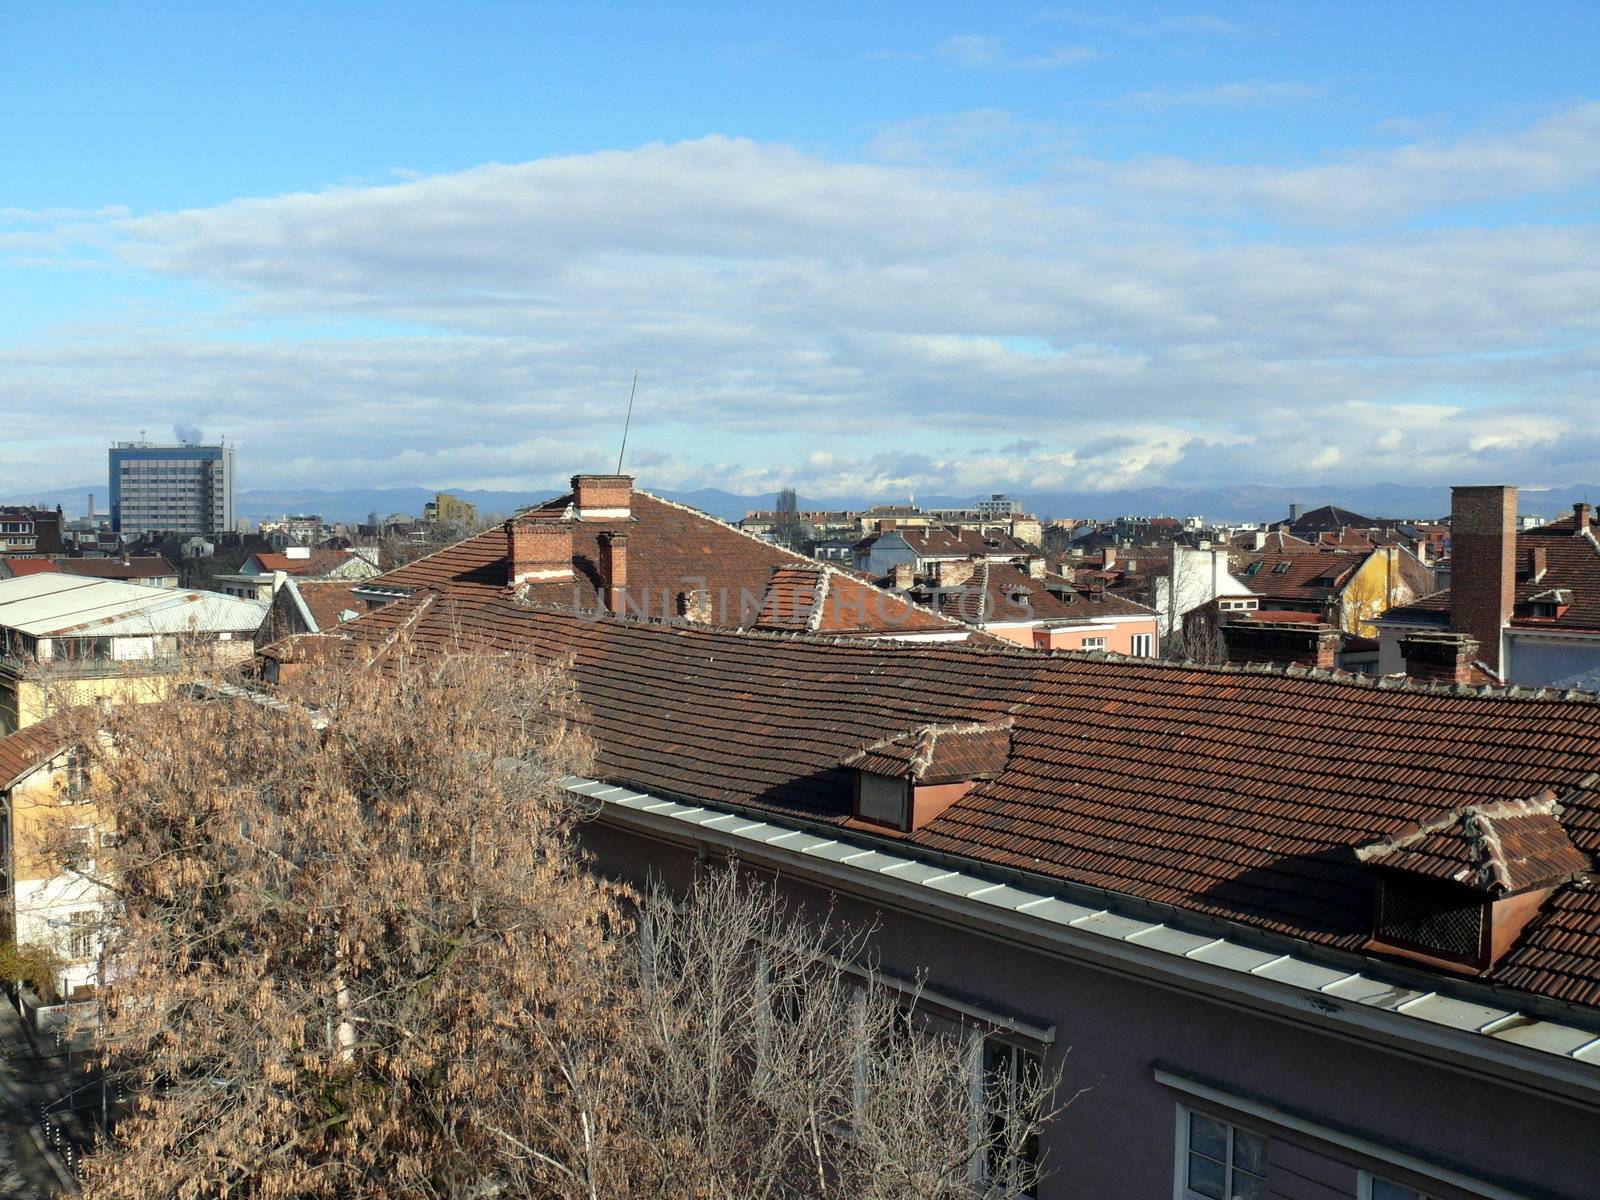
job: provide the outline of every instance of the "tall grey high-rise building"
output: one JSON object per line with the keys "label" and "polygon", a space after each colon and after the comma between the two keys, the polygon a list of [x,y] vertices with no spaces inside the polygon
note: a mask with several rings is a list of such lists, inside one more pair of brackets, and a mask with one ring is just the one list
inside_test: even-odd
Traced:
{"label": "tall grey high-rise building", "polygon": [[109,451],[110,500],[113,529],[125,533],[169,532],[183,534],[213,534],[231,530],[234,524],[234,448],[225,445],[159,444],[141,441],[116,443]]}

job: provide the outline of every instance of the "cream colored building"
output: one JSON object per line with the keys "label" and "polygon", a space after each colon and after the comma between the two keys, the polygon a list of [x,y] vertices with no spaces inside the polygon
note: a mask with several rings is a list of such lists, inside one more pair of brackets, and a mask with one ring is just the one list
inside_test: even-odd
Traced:
{"label": "cream colored building", "polygon": [[266,603],[209,592],[150,588],[113,581],[41,574],[0,581],[0,736],[33,725],[53,711],[103,698],[116,702],[141,702],[161,698],[175,673],[196,654],[219,666],[250,658],[253,635],[269,609]]}

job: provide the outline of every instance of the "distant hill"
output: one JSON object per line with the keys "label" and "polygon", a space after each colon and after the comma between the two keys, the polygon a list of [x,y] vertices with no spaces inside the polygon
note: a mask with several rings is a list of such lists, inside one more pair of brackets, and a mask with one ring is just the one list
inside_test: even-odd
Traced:
{"label": "distant hill", "polygon": [[[1292,502],[1308,510],[1329,503],[1369,517],[1438,517],[1449,513],[1449,487],[1381,483],[1361,486],[1318,485],[1299,487],[1247,484],[1216,488],[1156,487],[1109,491],[1010,491],[1025,509],[1047,518],[1063,517],[1108,518],[1127,514],[1184,516],[1194,514],[1219,523],[1284,519]],[[359,521],[370,512],[419,514],[435,490],[418,487],[354,489],[246,489],[235,496],[238,515],[258,520],[294,512],[318,513],[330,521]],[[776,493],[741,495],[709,487],[686,492],[649,488],[656,494],[734,522],[751,509],[770,509],[776,505]],[[1600,484],[1521,491],[1519,505],[1521,512],[1556,517],[1580,500],[1600,501]],[[481,514],[508,513],[558,494],[555,490],[501,491],[447,488],[450,493],[476,504]],[[106,509],[107,495],[103,483],[11,496],[2,502],[54,506],[59,503],[70,516],[83,513],[88,493],[95,494],[97,509]],[[903,503],[906,497],[857,495],[801,497],[798,502],[803,509],[865,508],[878,503]],[[964,507],[989,493],[916,495],[917,505],[925,507]]]}

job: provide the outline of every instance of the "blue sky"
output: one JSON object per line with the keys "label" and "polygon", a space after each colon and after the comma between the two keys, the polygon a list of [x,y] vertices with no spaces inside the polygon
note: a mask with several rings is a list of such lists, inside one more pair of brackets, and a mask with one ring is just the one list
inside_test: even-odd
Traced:
{"label": "blue sky", "polygon": [[1592,4],[626,6],[494,4],[11,4],[0,13],[0,396],[13,414],[0,455],[0,495],[96,479],[106,441],[193,422],[239,443],[242,483],[541,487],[603,464],[632,369],[641,371],[635,466],[647,483],[757,490],[794,482],[809,494],[1344,480],[1572,482],[1600,477],[1593,415],[1600,305],[1600,87],[1593,63],[1600,13]]}

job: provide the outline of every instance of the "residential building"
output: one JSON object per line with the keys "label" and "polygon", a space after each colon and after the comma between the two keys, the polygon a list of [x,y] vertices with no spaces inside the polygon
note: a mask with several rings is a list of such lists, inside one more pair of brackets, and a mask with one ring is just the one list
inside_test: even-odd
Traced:
{"label": "residential building", "polygon": [[1091,650],[1151,658],[1160,651],[1156,611],[1096,587],[1082,588],[1063,576],[1046,574],[1039,559],[1035,574],[1011,564],[980,560],[939,561],[931,574],[918,575],[905,566],[880,582],[904,590],[923,605],[999,639],[1041,650]]}
{"label": "residential building", "polygon": [[1411,671],[1402,644],[1413,635],[1451,632],[1474,641],[1474,661],[1492,676],[1511,684],[1600,689],[1600,554],[1591,507],[1580,502],[1569,517],[1519,531],[1515,487],[1455,487],[1453,491],[1450,588],[1389,611],[1379,623],[1381,672]]}
{"label": "residential building", "polygon": [[351,582],[375,578],[382,572],[377,564],[378,552],[377,547],[358,547],[339,549],[326,546],[313,548],[289,544],[280,552],[254,551],[247,556],[238,572],[216,576],[216,585],[224,594],[267,602],[273,597],[278,577],[292,576],[303,581],[313,580]]}
{"label": "residential building", "polygon": [[267,613],[254,636],[254,644],[259,647],[296,635],[326,632],[366,611],[364,603],[353,595],[356,584],[352,582],[307,580],[281,573],[276,575]]}
{"label": "residential building", "polygon": [[476,505],[445,492],[439,492],[432,501],[427,502],[424,507],[423,520],[428,523],[461,526],[471,526],[477,522],[477,514]]}
{"label": "residential building", "polygon": [[1231,572],[1229,551],[1222,547],[1192,548],[1175,542],[1170,544],[1166,572],[1153,576],[1154,608],[1158,614],[1160,635],[1164,638],[1183,635],[1191,622],[1191,614],[1208,610],[1221,597],[1253,595],[1253,588]]}
{"label": "residential building", "polygon": [[190,444],[164,445],[141,441],[118,443],[109,450],[109,464],[112,528],[121,534],[168,533],[184,535],[210,535],[234,528],[234,450],[231,446]]}
{"label": "residential building", "polygon": [[0,558],[11,554],[34,555],[57,554],[63,552],[63,514],[59,507],[53,510],[23,506],[0,506]]}
{"label": "residential building", "polygon": [[260,522],[260,532],[278,546],[296,546],[309,547],[321,544],[329,535],[329,527],[320,514],[289,514],[279,518]]}
{"label": "residential building", "polygon": [[1232,574],[1260,599],[1260,610],[1311,613],[1338,629],[1364,637],[1376,636],[1375,621],[1390,609],[1432,593],[1435,581],[1433,571],[1408,550],[1391,545],[1357,550],[1328,549],[1285,545],[1283,549],[1234,556]]}
{"label": "residential building", "polygon": [[186,654],[204,654],[211,661],[224,666],[249,660],[252,637],[266,614],[266,604],[209,592],[147,587],[115,581],[46,572],[0,581],[0,735],[30,726],[56,710],[100,697],[118,702],[160,698]]}
{"label": "residential building", "polygon": [[56,573],[82,578],[108,579],[160,588],[176,588],[179,583],[177,569],[162,556],[132,556],[124,554],[118,557],[81,557],[17,558],[0,561],[0,579],[40,573]]}
{"label": "residential building", "polygon": [[415,595],[433,596],[456,611],[515,597],[527,603],[594,614],[624,610],[654,619],[741,628],[810,630],[870,637],[963,639],[968,628],[837,568],[764,541],[694,509],[637,490],[627,475],[576,475],[569,493],[525,510],[503,524],[360,584],[352,592],[370,609]]}
{"label": "residential building", "polygon": [[875,577],[887,575],[899,566],[912,565],[919,574],[933,572],[939,563],[979,560],[997,563],[1015,563],[1027,568],[1030,563],[1044,564],[1044,556],[1037,544],[1025,542],[1000,529],[982,529],[951,525],[930,525],[917,527],[892,528],[863,538],[854,548],[854,564],[856,569]]}
{"label": "residential building", "polygon": [[[0,738],[0,899],[0,939],[49,949],[59,963],[52,994],[36,997],[33,1003],[80,999],[97,984],[104,888],[92,879],[93,858],[105,833],[95,807],[82,801],[85,766],[74,714],[62,714]],[[61,845],[82,845],[82,859],[63,869],[57,850]]]}
{"label": "residential building", "polygon": [[[399,652],[424,655],[477,645],[568,664],[597,754],[589,777],[566,780],[597,867],[620,878],[675,887],[732,858],[776,886],[795,911],[824,912],[834,927],[860,928],[872,974],[972,1044],[974,1067],[1022,1058],[1061,1069],[1064,1107],[1040,1142],[1049,1170],[1037,1197],[1329,1197],[1550,1198],[1593,1195],[1600,1168],[1600,890],[1593,885],[1600,844],[1600,720],[1594,699],[1346,678],[1324,670],[1216,667],[943,643],[897,646],[620,619],[598,620],[501,596],[471,608],[420,591],[312,640],[362,666]],[[302,647],[267,647],[263,675],[292,660]]]}

